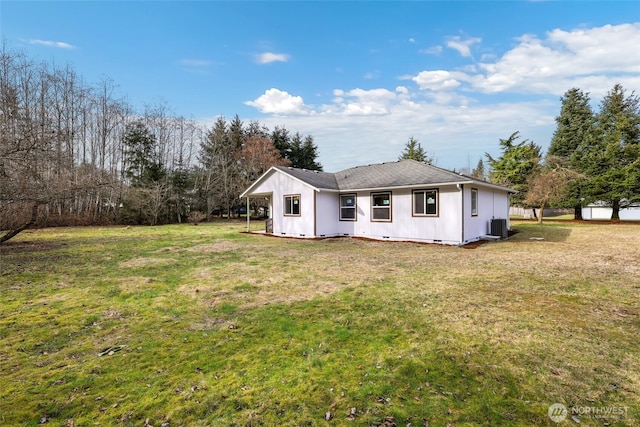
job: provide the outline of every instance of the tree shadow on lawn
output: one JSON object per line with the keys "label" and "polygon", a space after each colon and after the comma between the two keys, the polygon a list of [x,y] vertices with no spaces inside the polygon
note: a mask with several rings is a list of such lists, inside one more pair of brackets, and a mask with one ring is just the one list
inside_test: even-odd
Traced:
{"label": "tree shadow on lawn", "polygon": [[0,245],[0,254],[2,254],[32,252],[50,251],[56,249],[66,245],[63,243],[46,242],[38,241],[8,241]]}

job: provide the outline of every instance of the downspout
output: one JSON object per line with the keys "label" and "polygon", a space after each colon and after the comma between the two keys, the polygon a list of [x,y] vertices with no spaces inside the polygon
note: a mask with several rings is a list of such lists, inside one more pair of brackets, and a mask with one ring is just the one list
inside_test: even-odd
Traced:
{"label": "downspout", "polygon": [[314,233],[313,231],[314,237],[317,237],[317,216],[318,212],[317,199],[317,191],[314,191]]}
{"label": "downspout", "polygon": [[461,191],[461,227],[462,225],[461,234],[461,240],[460,244],[464,244],[465,240],[465,218],[464,211],[465,213],[464,206],[464,185],[462,184],[457,184],[457,188]]}
{"label": "downspout", "polygon": [[250,210],[249,212],[250,207],[250,203],[249,196],[247,196],[246,205],[247,224],[247,232],[250,232]]}

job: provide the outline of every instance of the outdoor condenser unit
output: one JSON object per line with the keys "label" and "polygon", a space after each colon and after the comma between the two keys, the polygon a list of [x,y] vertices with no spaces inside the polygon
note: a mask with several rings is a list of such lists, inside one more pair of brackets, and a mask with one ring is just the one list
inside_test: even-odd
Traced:
{"label": "outdoor condenser unit", "polygon": [[491,236],[499,236],[500,238],[504,238],[508,237],[507,220],[505,219],[492,219],[490,224],[491,230]]}

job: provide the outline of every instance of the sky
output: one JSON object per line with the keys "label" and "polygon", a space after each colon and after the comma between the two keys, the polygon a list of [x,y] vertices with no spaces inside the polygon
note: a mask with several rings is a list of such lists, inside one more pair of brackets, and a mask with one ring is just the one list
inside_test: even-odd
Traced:
{"label": "sky", "polygon": [[574,86],[589,94],[596,111],[603,96],[618,82],[629,92],[640,93],[640,1],[427,1],[421,2],[343,1],[232,1],[1,1],[0,6],[0,35],[9,48],[22,50],[34,59],[70,65],[88,84],[111,78],[134,109],[165,102],[175,115],[193,118],[209,126],[221,115],[231,120],[236,114],[246,123],[254,119],[271,128],[282,125],[290,131],[313,136],[325,171],[333,172],[359,165],[396,161],[410,136],[418,140],[439,166],[451,169],[473,168],[486,153],[499,156],[499,141],[515,132],[546,149],[555,129],[563,94]]}

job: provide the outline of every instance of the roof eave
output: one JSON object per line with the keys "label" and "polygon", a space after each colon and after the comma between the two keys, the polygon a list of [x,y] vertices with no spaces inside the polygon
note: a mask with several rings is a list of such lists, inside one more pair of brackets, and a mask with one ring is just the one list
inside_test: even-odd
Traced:
{"label": "roof eave", "polygon": [[426,183],[413,184],[407,185],[385,186],[376,187],[356,188],[343,188],[338,191],[342,192],[374,191],[390,190],[405,189],[411,189],[424,188],[455,185],[471,183],[473,181],[459,181],[457,182],[448,182]]}
{"label": "roof eave", "polygon": [[320,190],[320,188],[314,186],[303,180],[296,177],[291,174],[287,173],[287,171],[279,168],[275,166],[272,166],[248,188],[238,197],[243,198],[251,195],[251,190],[256,186],[263,181],[263,180],[269,173],[273,171],[280,172],[285,174],[291,178],[309,187],[318,193]]}
{"label": "roof eave", "polygon": [[274,170],[276,170],[277,169],[273,166],[266,171],[256,180],[239,196],[239,198],[243,198],[248,196],[251,192],[253,188],[263,181],[263,177],[264,178]]}

